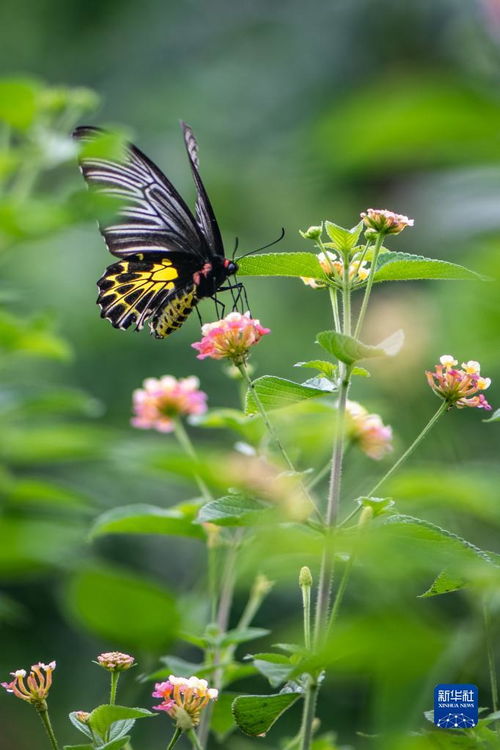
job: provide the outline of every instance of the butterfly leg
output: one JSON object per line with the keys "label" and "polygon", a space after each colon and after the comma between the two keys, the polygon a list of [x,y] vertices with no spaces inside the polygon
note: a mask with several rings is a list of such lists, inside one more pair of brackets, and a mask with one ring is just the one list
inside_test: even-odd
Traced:
{"label": "butterfly leg", "polygon": [[211,298],[214,300],[216,313],[217,318],[220,319],[224,318],[225,314],[226,307],[223,302],[221,302],[218,298],[216,294]]}
{"label": "butterfly leg", "polygon": [[195,306],[195,310],[201,327],[203,326],[203,322],[200,311],[198,307],[199,306]]}

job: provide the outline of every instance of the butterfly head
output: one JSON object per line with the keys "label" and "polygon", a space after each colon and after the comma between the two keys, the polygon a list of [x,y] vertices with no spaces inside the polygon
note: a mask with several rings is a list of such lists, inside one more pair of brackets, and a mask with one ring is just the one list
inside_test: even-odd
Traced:
{"label": "butterfly head", "polygon": [[235,261],[228,259],[224,259],[224,268],[226,272],[227,275],[232,275],[238,272],[238,265]]}

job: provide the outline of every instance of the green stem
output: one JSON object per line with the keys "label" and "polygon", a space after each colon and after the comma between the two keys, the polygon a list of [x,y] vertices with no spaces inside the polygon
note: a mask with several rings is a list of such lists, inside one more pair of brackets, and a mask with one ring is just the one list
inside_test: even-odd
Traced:
{"label": "green stem", "polygon": [[216,620],[217,610],[217,548],[213,545],[209,544],[207,551],[208,575],[208,583],[210,603],[210,619],[212,623]]}
{"label": "green stem", "polygon": [[334,287],[329,287],[329,292],[332,309],[335,329],[339,333],[341,330],[341,324],[338,304],[337,293],[337,289]]}
{"label": "green stem", "polygon": [[302,586],[303,612],[304,640],[305,648],[309,651],[311,647],[311,620],[310,616],[311,606],[311,585]]}
{"label": "green stem", "polygon": [[[289,469],[296,474],[298,473],[284,446],[274,428],[261,401],[247,368],[246,364],[242,363],[237,366],[245,382],[252,393],[255,403],[270,437],[277,447]],[[303,481],[300,481],[301,487],[308,501],[321,521],[322,520],[320,512]]]}
{"label": "green stem", "polygon": [[59,746],[51,723],[47,708],[44,708],[40,710],[37,709],[41,720],[50,741],[53,750],[59,750]]}
{"label": "green stem", "polygon": [[317,698],[319,686],[315,678],[310,675],[309,678],[304,701],[304,707],[301,734],[301,739],[300,750],[309,750],[312,744],[313,732],[313,726],[315,715]]}
{"label": "green stem", "polygon": [[195,750],[203,750],[202,746],[199,741],[197,736],[193,729],[189,730],[188,730],[187,734],[192,744],[193,748],[195,748]]}
{"label": "green stem", "polygon": [[376,271],[376,266],[379,254],[383,244],[384,236],[383,234],[378,234],[375,245],[371,262],[370,271],[368,278],[362,303],[357,322],[354,335],[354,338],[358,338],[361,332],[369,301]]}
{"label": "green stem", "polygon": [[180,728],[176,728],[170,742],[169,743],[166,749],[167,750],[172,750],[172,749],[180,738],[182,734],[182,730]]}
{"label": "green stem", "polygon": [[[178,442],[189,457],[193,459],[196,463],[198,459],[195,449],[183,424],[179,418],[174,421],[175,427],[175,432]],[[198,474],[195,474],[194,478],[202,495],[207,502],[213,500],[212,494],[203,480]]]}
{"label": "green stem", "polygon": [[402,464],[407,460],[430,431],[434,425],[445,411],[450,407],[447,401],[443,401],[439,408],[410,446],[383,476],[372,488],[366,497],[372,497],[382,484],[399,469]]}
{"label": "green stem", "polygon": [[116,702],[117,687],[120,675],[119,672],[111,672],[110,675],[111,680],[110,685],[110,693],[109,704],[113,706]]}
{"label": "green stem", "polygon": [[491,627],[489,611],[486,603],[484,600],[482,605],[487,655],[489,672],[492,707],[493,712],[498,712],[498,685],[493,644],[491,636]]}
{"label": "green stem", "polygon": [[353,565],[354,559],[354,554],[351,555],[345,566],[343,574],[336,592],[329,619],[327,629],[327,634],[330,632],[337,618],[349,580]]}

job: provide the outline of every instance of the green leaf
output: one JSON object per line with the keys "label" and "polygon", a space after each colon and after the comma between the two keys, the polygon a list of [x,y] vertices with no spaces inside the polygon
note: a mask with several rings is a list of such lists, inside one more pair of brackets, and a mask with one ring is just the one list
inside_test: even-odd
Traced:
{"label": "green leaf", "polygon": [[363,228],[363,221],[361,221],[354,227],[350,229],[346,229],[335,224],[329,221],[325,221],[324,224],[326,231],[330,238],[335,249],[342,253],[351,251],[354,247],[355,248],[362,230]]}
{"label": "green leaf", "polygon": [[217,640],[218,644],[223,647],[230,645],[234,645],[243,643],[261,638],[269,634],[271,631],[264,628],[251,627],[243,629],[236,629],[228,631],[227,633]]}
{"label": "green leaf", "polygon": [[286,710],[290,708],[303,694],[297,692],[283,692],[278,694],[264,695],[250,695],[237,697],[232,705],[233,716],[239,728],[246,734],[253,736],[265,735]]}
{"label": "green leaf", "polygon": [[69,714],[69,718],[72,724],[80,731],[92,740],[92,732],[90,728],[87,723],[80,721],[77,716],[78,711],[74,711]]}
{"label": "green leaf", "polygon": [[259,653],[251,656],[253,663],[256,668],[269,682],[272,688],[276,688],[287,681],[295,669],[295,665],[291,664],[289,657],[280,654],[270,653]]}
{"label": "green leaf", "polygon": [[351,371],[351,376],[371,377],[371,376],[370,372],[366,369],[362,367],[354,367]]}
{"label": "green leaf", "polygon": [[320,360],[309,360],[311,361],[298,362],[294,364],[294,367],[300,367],[314,369],[323,374],[327,378],[332,379],[335,377],[338,367],[337,365],[328,361]]}
{"label": "green leaf", "polygon": [[367,345],[350,336],[332,331],[325,331],[317,334],[317,343],[326,351],[336,357],[347,365],[351,365],[360,360],[376,357],[387,356],[394,356],[398,353],[402,346],[404,341],[404,335],[401,329],[387,338],[377,346]]}
{"label": "green leaf", "polygon": [[60,510],[81,511],[87,508],[90,503],[89,498],[72,489],[64,487],[52,482],[34,478],[30,479],[13,480],[5,489],[5,498],[10,505],[21,507],[26,506],[56,508]]}
{"label": "green leaf", "polygon": [[190,423],[199,427],[221,429],[230,429],[242,435],[249,440],[258,439],[262,431],[262,427],[259,421],[239,410],[226,408],[210,409],[205,414],[193,416],[189,420]]}
{"label": "green leaf", "polygon": [[152,717],[158,715],[146,709],[140,708],[132,708],[123,706],[106,704],[99,706],[92,711],[88,719],[88,724],[92,730],[102,737],[105,737],[111,725],[118,721],[133,720]]}
{"label": "green leaf", "polygon": [[315,254],[308,252],[299,252],[297,253],[272,253],[260,255],[251,255],[239,261],[239,266],[238,275],[243,276],[289,276],[315,278],[327,282],[328,280],[323,271]]}
{"label": "green leaf", "polygon": [[211,723],[211,728],[221,744],[236,727],[232,712],[232,703],[239,695],[234,692],[222,692],[215,703],[214,702]]}
{"label": "green leaf", "polygon": [[147,534],[170,535],[204,538],[204,534],[199,525],[193,523],[199,508],[198,504],[191,503],[167,509],[145,504],[130,505],[111,509],[98,517],[90,533],[90,537],[94,538],[106,534]]}
{"label": "green leaf", "polygon": [[0,311],[0,349],[7,353],[13,353],[58,360],[67,361],[71,359],[71,350],[66,342],[51,331],[52,322],[44,317],[40,317],[29,319],[21,319],[4,311]]}
{"label": "green leaf", "polygon": [[79,553],[79,545],[84,543],[84,533],[81,524],[74,521],[53,521],[15,517],[0,517],[0,577],[4,579],[30,575],[47,567],[68,565]]}
{"label": "green leaf", "polygon": [[[118,750],[126,745],[130,740],[130,736],[123,736],[106,743],[98,745],[98,750]],[[95,750],[96,745],[92,744],[87,744],[83,745],[65,745],[63,750]]]}
{"label": "green leaf", "polygon": [[271,376],[263,376],[253,381],[253,388],[247,391],[245,408],[246,414],[257,414],[259,410],[256,401],[253,390],[254,388],[262,405],[266,411],[283,408],[299,403],[306,399],[315,398],[326,395],[324,390],[307,386],[282,378]]}
{"label": "green leaf", "polygon": [[235,494],[223,497],[207,503],[201,508],[196,519],[198,523],[204,523],[208,522],[223,526],[250,526],[267,522],[272,511],[270,507],[265,504],[242,495]]}
{"label": "green leaf", "polygon": [[420,595],[420,598],[426,598],[459,590],[463,588],[467,585],[467,581],[464,577],[451,573],[446,568],[438,575],[430,587],[425,592]]}
{"label": "green leaf", "polygon": [[72,618],[91,632],[110,641],[140,649],[156,650],[165,646],[173,639],[177,630],[178,616],[173,598],[164,587],[119,568],[90,566],[80,570],[71,578],[66,594],[66,607]]}
{"label": "green leaf", "polygon": [[490,418],[482,420],[484,422],[493,422],[500,421],[500,409],[496,409],[493,413]]}
{"label": "green leaf", "polygon": [[12,127],[22,130],[27,129],[32,123],[35,117],[37,109],[37,97],[40,89],[40,85],[36,80],[25,78],[3,78],[0,82],[0,120]]}
{"label": "green leaf", "polygon": [[377,270],[374,277],[374,282],[430,279],[453,280],[487,280],[487,277],[483,276],[460,265],[445,261],[412,254],[397,252],[388,252],[379,257],[377,264]]}

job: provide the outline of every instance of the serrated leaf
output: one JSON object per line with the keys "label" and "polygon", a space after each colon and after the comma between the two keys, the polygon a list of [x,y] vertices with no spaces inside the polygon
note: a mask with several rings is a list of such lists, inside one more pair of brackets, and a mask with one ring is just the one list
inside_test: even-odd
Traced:
{"label": "serrated leaf", "polygon": [[420,598],[426,598],[459,590],[463,588],[467,585],[467,581],[464,577],[451,573],[446,568],[438,575],[430,587],[425,592],[420,595]]}
{"label": "serrated leaf", "polygon": [[100,736],[105,737],[109,729],[113,723],[120,721],[132,719],[133,720],[152,717],[158,715],[146,709],[140,708],[132,708],[124,706],[105,704],[99,706],[93,710],[88,718],[88,723],[92,730]]}
{"label": "serrated leaf", "polygon": [[328,235],[332,241],[334,248],[340,252],[347,252],[355,248],[362,230],[363,228],[363,221],[360,221],[355,227],[348,229],[341,227],[330,221],[325,221],[324,226]]}
{"label": "serrated leaf", "polygon": [[298,362],[294,364],[294,367],[298,367],[314,369],[323,374],[326,378],[333,379],[339,366],[331,362],[323,360],[309,360],[311,361]]}
{"label": "serrated leaf", "polygon": [[272,512],[271,508],[263,503],[241,495],[234,494],[223,497],[207,503],[201,508],[196,519],[197,523],[203,523],[208,522],[223,526],[250,526],[265,523],[269,520],[269,516]]}
{"label": "serrated leaf", "polygon": [[80,721],[77,717],[78,711],[74,711],[69,714],[69,718],[71,722],[77,729],[83,733],[92,740],[92,732],[90,728],[87,723]]}
{"label": "serrated leaf", "polygon": [[283,408],[299,403],[304,400],[324,396],[325,392],[321,389],[309,387],[289,380],[272,376],[263,376],[253,381],[253,388],[247,391],[245,408],[246,414],[257,414],[259,411],[253,390],[254,388],[262,405],[266,411]]}
{"label": "serrated leaf", "polygon": [[315,278],[327,282],[327,278],[324,273],[315,254],[308,252],[288,253],[285,252],[281,253],[272,253],[260,255],[251,255],[238,261],[239,265],[238,275],[243,276],[289,276]]}
{"label": "serrated leaf", "polygon": [[254,665],[259,672],[269,681],[271,687],[276,688],[287,681],[292,673],[295,669],[295,665],[290,663],[290,658],[281,654],[269,653],[258,653],[251,657]]}
{"label": "serrated leaf", "polygon": [[239,728],[246,734],[252,736],[258,736],[265,735],[286,710],[290,708],[303,694],[297,692],[285,692],[271,695],[250,695],[237,697],[232,705],[233,716]]}
{"label": "serrated leaf", "polygon": [[[126,745],[130,740],[130,736],[124,736],[119,738],[118,738],[104,744],[98,745],[98,750],[118,750]],[[95,750],[95,744],[86,744],[84,745],[65,745],[63,750]]]}
{"label": "serrated leaf", "polygon": [[453,280],[487,280],[487,277],[481,275],[460,265],[438,259],[427,258],[423,256],[398,252],[388,252],[380,256],[377,263],[377,270],[374,277],[374,282],[430,279]]}
{"label": "serrated leaf", "polygon": [[377,357],[386,356],[395,356],[402,347],[404,340],[404,335],[401,329],[384,340],[377,346],[368,345],[350,336],[333,331],[324,331],[317,334],[317,343],[326,351],[347,365],[351,365],[360,360]]}
{"label": "serrated leaf", "polygon": [[93,538],[107,534],[149,534],[170,535],[203,538],[204,534],[199,525],[193,523],[198,510],[198,504],[186,504],[181,506],[165,509],[155,506],[144,504],[136,504],[112,509],[100,515],[91,530],[89,537]]}

